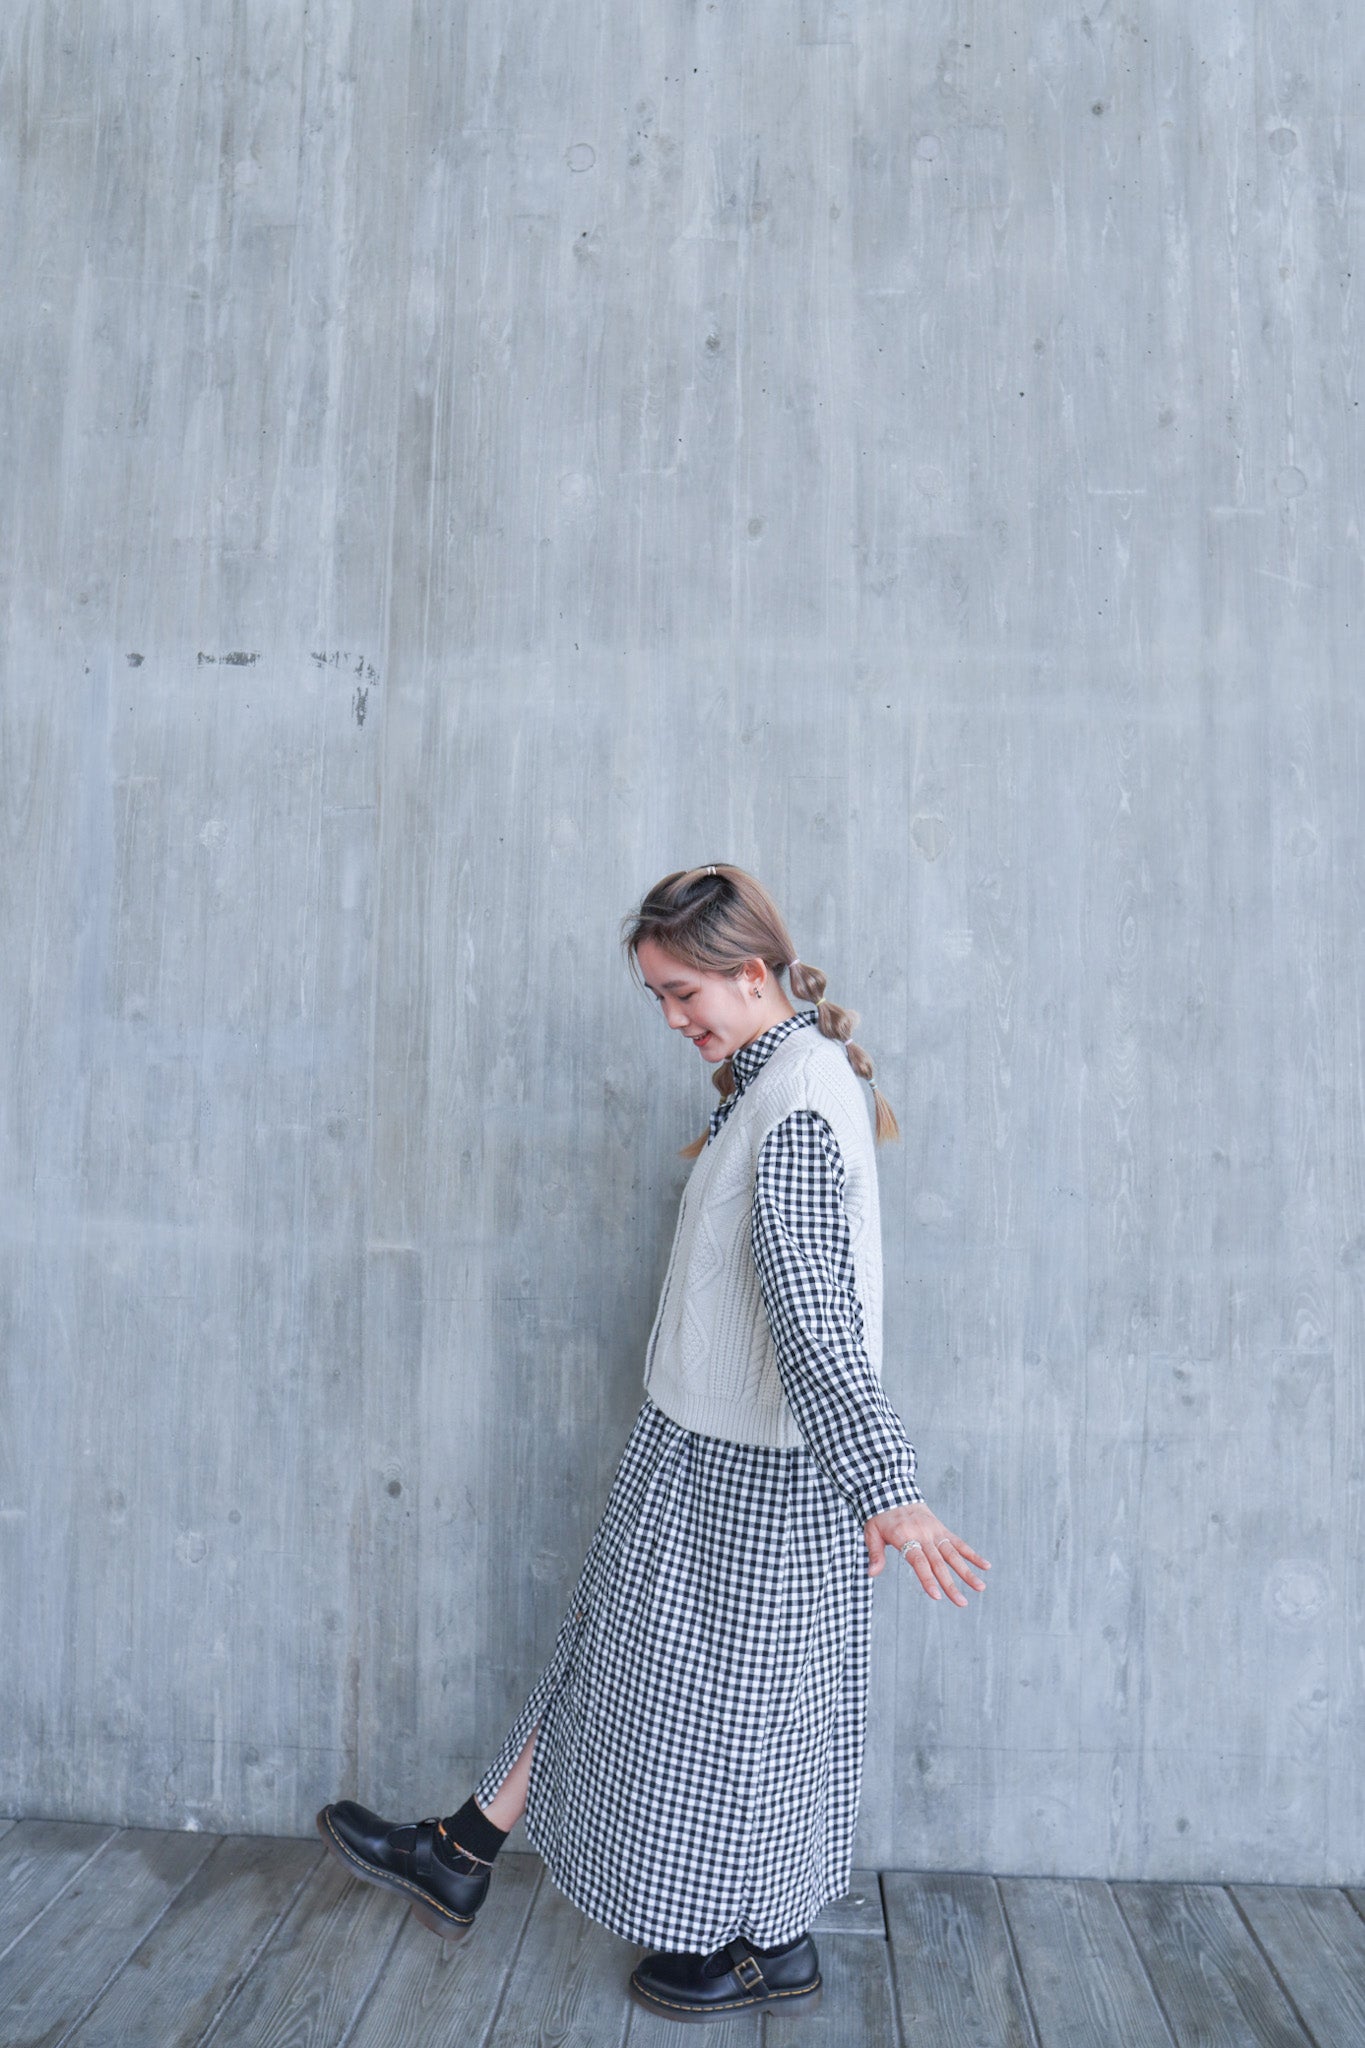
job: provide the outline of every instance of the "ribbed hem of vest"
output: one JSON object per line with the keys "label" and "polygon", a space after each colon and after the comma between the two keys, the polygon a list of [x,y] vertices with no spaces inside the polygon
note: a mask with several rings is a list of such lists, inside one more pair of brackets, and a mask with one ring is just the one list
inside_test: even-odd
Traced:
{"label": "ribbed hem of vest", "polygon": [[653,1382],[646,1388],[655,1405],[685,1430],[728,1441],[766,1448],[800,1449],[806,1441],[786,1404],[770,1409],[747,1406],[740,1408],[708,1396],[680,1394]]}

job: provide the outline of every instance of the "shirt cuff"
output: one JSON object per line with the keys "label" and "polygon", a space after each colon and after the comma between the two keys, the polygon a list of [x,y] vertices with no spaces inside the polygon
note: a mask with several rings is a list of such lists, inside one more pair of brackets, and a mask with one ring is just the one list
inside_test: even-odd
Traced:
{"label": "shirt cuff", "polygon": [[914,1480],[901,1476],[890,1478],[863,1496],[859,1503],[858,1511],[864,1523],[872,1517],[893,1507],[911,1505],[922,1502],[923,1498]]}

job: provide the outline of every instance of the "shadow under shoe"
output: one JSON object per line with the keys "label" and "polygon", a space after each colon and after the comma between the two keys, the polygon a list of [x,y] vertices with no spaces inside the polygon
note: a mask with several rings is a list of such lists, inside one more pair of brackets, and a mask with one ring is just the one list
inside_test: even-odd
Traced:
{"label": "shadow under shoe", "polygon": [[352,1799],[325,1805],[316,1815],[316,1826],[328,1849],[354,1877],[391,1889],[407,1900],[416,1919],[444,1939],[459,1939],[467,1932],[490,1887],[491,1865],[462,1851],[451,1866],[435,1853],[437,1820],[434,1816],[415,1823],[391,1823]]}
{"label": "shadow under shoe", "polygon": [[791,1949],[778,1956],[759,1956],[745,1937],[738,1937],[707,1955],[689,1952],[656,1952],[646,1955],[631,1973],[630,1988],[636,2002],[659,2015],[684,2022],[722,2021],[741,2011],[759,2006],[784,2011],[813,2011],[821,2002],[822,1980],[815,1943],[808,1933]]}

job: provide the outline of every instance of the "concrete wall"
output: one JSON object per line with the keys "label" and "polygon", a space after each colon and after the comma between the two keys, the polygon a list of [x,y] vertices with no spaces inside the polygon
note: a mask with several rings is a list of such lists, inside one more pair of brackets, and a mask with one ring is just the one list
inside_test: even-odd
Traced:
{"label": "concrete wall", "polygon": [[1365,1878],[1365,1677],[1361,1662],[1365,1130],[1362,1126],[1361,25],[1358,12],[1267,0],[1133,6],[549,4],[18,0],[0,16],[0,580],[4,982],[0,1810],[300,1833],[324,1799],[351,1793],[398,1816],[446,1809],[468,1792],[544,1659],[640,1396],[641,1357],[707,1077],[625,975],[617,920],[668,867],[716,857],[754,868],[861,1027],[905,1136],[882,1151],[888,1386],[918,1446],[929,1501],[995,1561],[989,1593],[967,1613],[930,1606],[899,1567],[881,1581],[860,1857],[901,1866],[1321,1881]]}

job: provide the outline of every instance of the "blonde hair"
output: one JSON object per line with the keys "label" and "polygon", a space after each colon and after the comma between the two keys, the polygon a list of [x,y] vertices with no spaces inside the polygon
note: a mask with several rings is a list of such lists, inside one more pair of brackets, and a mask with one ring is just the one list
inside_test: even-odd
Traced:
{"label": "blonde hair", "polygon": [[[850,1037],[860,1014],[826,1000],[824,972],[796,959],[788,930],[772,898],[752,874],[731,865],[717,863],[671,873],[649,889],[637,909],[626,915],[622,939],[632,977],[643,987],[636,951],[643,941],[651,941],[695,971],[736,975],[747,957],[761,958],[776,977],[788,969],[791,994],[815,1003],[817,1024],[823,1035],[843,1043],[850,1064],[858,1075],[873,1084],[876,1144],[901,1134],[892,1108],[875,1084],[871,1059]],[[730,1097],[735,1085],[729,1056],[713,1070],[713,1083],[724,1099]],[[682,1157],[696,1157],[707,1143],[709,1128],[680,1152]]]}

